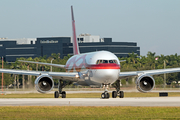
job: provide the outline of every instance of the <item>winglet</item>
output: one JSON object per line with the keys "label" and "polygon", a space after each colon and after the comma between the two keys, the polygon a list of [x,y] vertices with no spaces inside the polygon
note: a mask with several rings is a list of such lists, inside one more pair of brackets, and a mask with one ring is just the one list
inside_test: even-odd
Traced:
{"label": "winglet", "polygon": [[79,49],[79,48],[76,36],[75,23],[73,11],[73,6],[71,6],[71,10],[72,20],[72,28],[73,34],[72,38],[73,42],[73,51],[74,55],[79,54],[80,54]]}

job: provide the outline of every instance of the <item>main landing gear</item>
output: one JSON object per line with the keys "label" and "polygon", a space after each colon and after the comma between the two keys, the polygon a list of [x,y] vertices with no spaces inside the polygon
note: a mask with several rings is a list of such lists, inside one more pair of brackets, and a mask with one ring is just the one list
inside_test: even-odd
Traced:
{"label": "main landing gear", "polygon": [[124,92],[122,91],[120,91],[120,80],[117,80],[115,85],[114,86],[116,89],[116,91],[113,91],[112,94],[112,98],[117,98],[115,97],[119,96],[119,98],[124,98]]}
{"label": "main landing gear", "polygon": [[66,98],[66,92],[61,90],[66,86],[66,82],[61,80],[59,80],[58,89],[58,91],[55,91],[54,94],[54,98],[59,98],[60,95],[62,98]]}

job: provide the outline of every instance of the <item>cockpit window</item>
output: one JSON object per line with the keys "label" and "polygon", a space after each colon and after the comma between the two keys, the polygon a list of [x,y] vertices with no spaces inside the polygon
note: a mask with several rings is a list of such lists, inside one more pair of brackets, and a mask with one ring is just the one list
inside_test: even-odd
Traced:
{"label": "cockpit window", "polygon": [[103,63],[108,63],[108,60],[103,60]]}
{"label": "cockpit window", "polygon": [[109,60],[109,63],[114,63],[114,61],[113,60]]}
{"label": "cockpit window", "polygon": [[103,60],[97,60],[96,64],[104,63],[103,62]]}
{"label": "cockpit window", "polygon": [[109,60],[109,63],[117,63],[117,60]]}
{"label": "cockpit window", "polygon": [[105,63],[117,63],[117,60],[97,60],[96,64]]}

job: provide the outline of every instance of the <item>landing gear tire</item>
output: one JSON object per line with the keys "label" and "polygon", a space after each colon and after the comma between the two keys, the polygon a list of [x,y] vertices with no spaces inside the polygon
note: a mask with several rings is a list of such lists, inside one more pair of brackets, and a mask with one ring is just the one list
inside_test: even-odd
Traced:
{"label": "landing gear tire", "polygon": [[117,93],[118,92],[114,91],[112,93],[112,98],[116,98],[117,97]]}
{"label": "landing gear tire", "polygon": [[60,92],[56,91],[54,93],[54,98],[59,98],[59,93]]}
{"label": "landing gear tire", "polygon": [[124,98],[124,92],[122,91],[119,92],[120,95],[119,96],[120,98]]}
{"label": "landing gear tire", "polygon": [[106,98],[109,99],[110,95],[107,91],[106,96]]}
{"label": "landing gear tire", "polygon": [[102,100],[103,99],[105,99],[105,94],[103,92],[101,95]]}
{"label": "landing gear tire", "polygon": [[110,96],[111,95],[107,92],[105,92],[101,94],[101,98],[104,99],[108,99]]}
{"label": "landing gear tire", "polygon": [[66,92],[64,91],[62,91],[62,98],[66,98]]}

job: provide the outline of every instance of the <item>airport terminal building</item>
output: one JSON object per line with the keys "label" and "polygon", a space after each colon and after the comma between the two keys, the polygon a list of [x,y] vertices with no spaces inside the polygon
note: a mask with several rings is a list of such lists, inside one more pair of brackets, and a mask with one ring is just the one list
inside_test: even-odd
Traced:
{"label": "airport terminal building", "polygon": [[[17,39],[13,39],[1,38],[0,41],[0,56],[4,56],[5,61],[12,62],[16,61],[16,58],[24,57],[26,58],[31,57],[33,58],[42,56],[47,55],[47,57],[51,56],[52,53],[60,53],[60,57],[63,58],[63,57],[69,55],[67,54],[73,55],[73,46],[71,41],[71,37],[45,37],[43,38],[39,38]],[[82,53],[98,51],[104,50],[109,51],[115,54],[116,56],[121,57],[128,57],[128,54],[133,52],[139,56],[140,56],[140,47],[137,46],[137,43],[133,42],[112,42],[112,38],[101,38],[98,36],[93,36],[89,34],[81,34],[81,35],[77,37],[77,39],[79,43],[80,53]]]}

